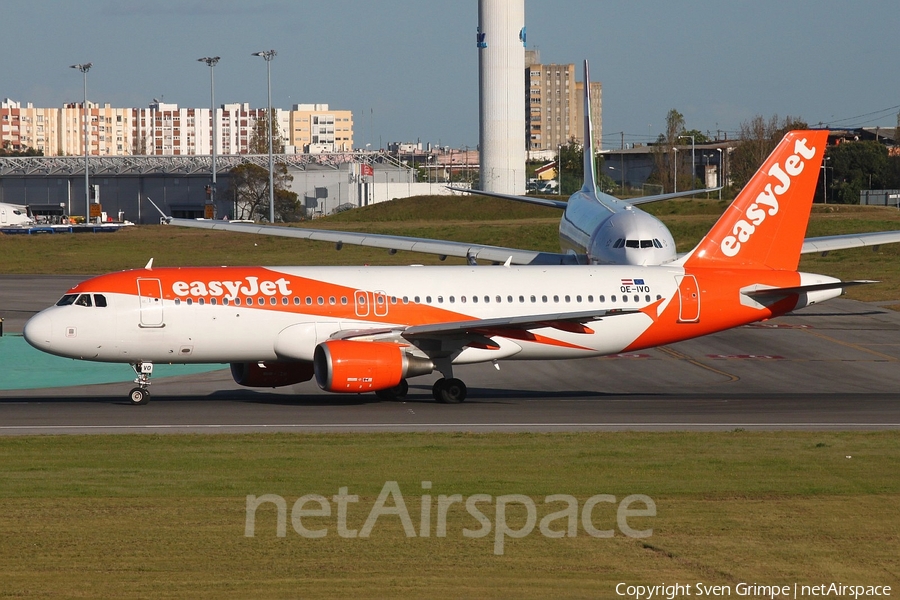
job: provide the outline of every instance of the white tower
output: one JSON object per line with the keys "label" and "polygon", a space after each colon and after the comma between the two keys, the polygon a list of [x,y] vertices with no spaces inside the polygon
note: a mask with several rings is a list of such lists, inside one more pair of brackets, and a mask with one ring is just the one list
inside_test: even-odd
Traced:
{"label": "white tower", "polygon": [[479,0],[477,42],[479,61],[480,163],[480,186],[481,190],[520,195],[525,194],[525,41],[524,0]]}

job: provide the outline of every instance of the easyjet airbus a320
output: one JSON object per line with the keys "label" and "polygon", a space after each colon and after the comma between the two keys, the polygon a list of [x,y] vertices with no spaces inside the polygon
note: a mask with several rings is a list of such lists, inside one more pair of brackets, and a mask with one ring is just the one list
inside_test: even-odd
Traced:
{"label": "easyjet airbus a320", "polygon": [[381,396],[400,397],[407,393],[407,378],[438,372],[444,376],[432,385],[434,397],[441,402],[460,402],[466,398],[466,385],[452,374],[456,365],[490,361],[583,358],[633,351],[688,339],[775,317],[840,295],[844,287],[858,283],[797,271],[817,178],[827,139],[826,131],[790,131],[699,245],[686,255],[663,265],[513,265],[509,259],[503,266],[297,267],[146,268],[99,276],[71,288],[56,305],[37,314],[25,326],[27,342],[47,353],[86,360],[130,363],[138,374],[130,401],[145,404],[154,363],[230,363],[234,379],[242,385],[268,387],[291,385],[314,378],[323,390],[340,393],[375,392]]}

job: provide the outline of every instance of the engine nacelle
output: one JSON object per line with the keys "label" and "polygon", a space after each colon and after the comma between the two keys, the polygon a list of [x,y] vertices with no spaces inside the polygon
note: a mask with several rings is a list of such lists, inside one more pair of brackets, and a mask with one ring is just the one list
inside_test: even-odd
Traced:
{"label": "engine nacelle", "polygon": [[308,381],[314,376],[313,363],[307,362],[262,361],[258,362],[230,363],[233,380],[240,385],[250,387],[279,387]]}
{"label": "engine nacelle", "polygon": [[357,393],[387,389],[397,386],[403,378],[431,373],[435,369],[431,360],[409,354],[403,346],[394,343],[380,342],[367,342],[343,340],[332,340],[318,345],[315,350],[314,365],[317,384],[325,391],[341,393]]}

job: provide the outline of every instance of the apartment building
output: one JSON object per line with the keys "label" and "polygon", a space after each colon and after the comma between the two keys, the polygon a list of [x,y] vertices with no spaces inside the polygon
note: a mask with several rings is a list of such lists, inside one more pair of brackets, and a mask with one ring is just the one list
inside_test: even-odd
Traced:
{"label": "apartment building", "polygon": [[327,152],[349,151],[353,149],[353,125],[352,112],[345,110],[330,110],[328,104],[297,104],[292,107],[290,115],[290,143],[302,152],[313,154]]}
{"label": "apartment building", "polygon": [[[101,106],[88,101],[88,154],[93,155],[159,155],[168,156],[207,155],[211,153],[213,137],[211,112],[209,108],[180,108],[175,104],[155,100],[146,108],[113,108],[108,104]],[[36,108],[30,103],[25,104],[6,99],[0,103],[0,144],[9,145],[14,151],[32,147],[46,155],[84,155],[84,112],[82,103],[67,104],[62,108]],[[327,104],[296,106],[294,111],[273,108],[285,152],[328,152],[352,150],[353,124],[351,111],[330,111]],[[217,154],[249,154],[257,119],[265,119],[266,108],[251,109],[249,103],[224,104],[215,110]]]}
{"label": "apartment building", "polygon": [[[572,140],[583,144],[583,98],[584,83],[575,81],[575,64],[541,64],[538,51],[530,50],[526,52],[526,147],[527,151],[554,150]],[[592,82],[590,91],[595,148],[599,150],[602,130],[602,85],[598,82]]]}

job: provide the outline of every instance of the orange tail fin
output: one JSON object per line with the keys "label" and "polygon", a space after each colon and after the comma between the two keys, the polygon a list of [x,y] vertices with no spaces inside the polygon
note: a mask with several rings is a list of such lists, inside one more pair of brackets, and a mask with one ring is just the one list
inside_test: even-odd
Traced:
{"label": "orange tail fin", "polygon": [[711,266],[735,268],[767,268],[781,270],[796,270],[799,263],[800,252],[806,232],[812,202],[827,141],[828,131],[792,131],[787,134],[704,238],[684,261],[685,267]]}

